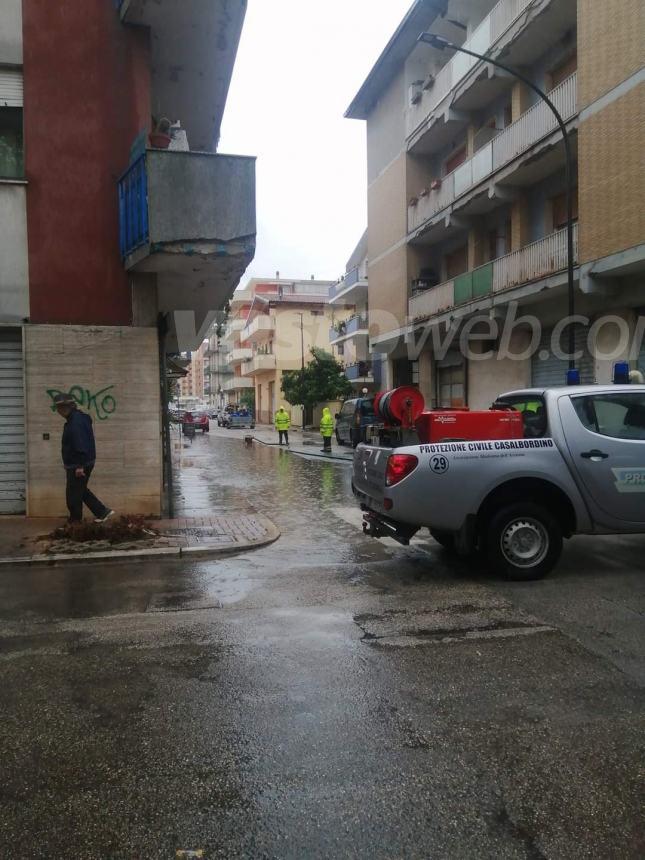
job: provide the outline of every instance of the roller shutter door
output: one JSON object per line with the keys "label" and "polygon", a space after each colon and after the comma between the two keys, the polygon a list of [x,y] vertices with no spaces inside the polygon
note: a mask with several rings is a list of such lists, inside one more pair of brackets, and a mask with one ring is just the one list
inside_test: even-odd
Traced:
{"label": "roller shutter door", "polygon": [[25,435],[22,336],[20,330],[0,328],[0,514],[19,514],[25,512]]}
{"label": "roller shutter door", "polygon": [[[553,328],[543,330],[539,346],[532,358],[532,385],[539,387],[549,387],[566,385],[566,373],[568,369],[568,361],[553,354],[552,345]],[[582,351],[582,356],[576,360],[576,367],[580,372],[581,384],[592,384],[595,380],[594,361],[587,347],[588,328],[582,326],[575,326],[575,353]],[[562,352],[567,353],[569,329],[565,329],[562,335]]]}
{"label": "roller shutter door", "polygon": [[23,107],[23,76],[21,70],[4,69],[0,68],[0,107]]}

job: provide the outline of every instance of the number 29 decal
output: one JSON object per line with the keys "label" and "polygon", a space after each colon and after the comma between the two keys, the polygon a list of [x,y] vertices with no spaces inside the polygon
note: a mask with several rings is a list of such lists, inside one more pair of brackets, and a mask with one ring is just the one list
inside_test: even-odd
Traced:
{"label": "number 29 decal", "polygon": [[443,474],[448,471],[449,467],[449,463],[448,458],[442,455],[433,455],[430,459],[430,467],[432,471],[436,474]]}

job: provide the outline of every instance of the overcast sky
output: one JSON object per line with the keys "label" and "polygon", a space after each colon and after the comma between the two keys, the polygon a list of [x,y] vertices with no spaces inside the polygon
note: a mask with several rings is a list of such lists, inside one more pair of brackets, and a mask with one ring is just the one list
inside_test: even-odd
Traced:
{"label": "overcast sky", "polygon": [[344,270],[345,264],[366,226],[366,162],[364,121],[344,119],[342,115],[409,7],[410,0],[250,0],[223,122],[219,152],[257,155],[257,247],[255,257],[241,283],[254,276],[274,277],[278,269],[282,277],[336,279]]}

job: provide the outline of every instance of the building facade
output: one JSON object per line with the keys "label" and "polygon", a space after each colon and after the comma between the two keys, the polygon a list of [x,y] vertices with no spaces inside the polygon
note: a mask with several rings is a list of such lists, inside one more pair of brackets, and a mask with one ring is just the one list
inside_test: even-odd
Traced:
{"label": "building facade", "polygon": [[[254,393],[256,418],[259,423],[271,423],[279,406],[285,402],[281,389],[283,372],[300,368],[311,360],[311,348],[316,347],[329,351],[329,331],[333,318],[329,294],[334,282],[317,280],[289,280],[277,278],[273,280],[254,278],[238,293],[232,305],[230,325],[233,329],[233,346],[228,358],[234,371],[230,392],[238,398],[241,392],[252,389]],[[303,417],[301,407],[289,407],[294,425],[302,425]]]}
{"label": "building facade", "polygon": [[[563,384],[568,366],[568,325],[574,326],[576,364],[583,381],[608,381],[614,361],[626,358],[644,370],[645,246],[642,155],[645,138],[643,107],[644,79],[642,42],[645,8],[638,0],[448,0],[440,11],[437,3],[419,0],[409,10],[346,113],[367,123],[369,304],[371,349],[388,353],[383,384],[418,383],[428,402],[440,406],[487,407],[498,392],[518,386]],[[550,109],[530,87],[506,71],[458,51],[416,41],[424,30],[516,69],[550,97],[566,125],[572,148],[575,320],[568,320],[565,154],[562,134]]]}
{"label": "building facade", "polygon": [[93,479],[99,495],[123,512],[158,514],[162,507],[166,356],[197,348],[254,254],[255,234],[254,159],[216,154],[216,145],[246,7],[245,0],[158,0],[102,0],[42,2],[38,0],[4,0],[0,25],[0,445],[4,467],[0,481],[0,512],[57,515],[65,513],[59,452],[60,420],[51,407],[56,391],[70,392],[95,421],[99,462]]}
{"label": "building facade", "polygon": [[345,374],[358,393],[364,390],[375,391],[379,389],[381,381],[381,356],[371,353],[369,343],[368,283],[367,232],[366,230],[347,263],[344,275],[330,289],[330,304],[333,310],[333,321],[329,336],[331,349],[335,357],[345,365]]}

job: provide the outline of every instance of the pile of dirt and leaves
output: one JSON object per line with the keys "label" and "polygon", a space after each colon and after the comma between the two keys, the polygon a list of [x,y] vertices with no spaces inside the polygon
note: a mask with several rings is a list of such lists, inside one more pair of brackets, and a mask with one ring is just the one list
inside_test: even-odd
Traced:
{"label": "pile of dirt and leaves", "polygon": [[113,548],[117,545],[121,548],[135,548],[143,542],[154,541],[159,534],[148,522],[145,517],[139,516],[123,515],[103,523],[96,523],[92,521],[84,521],[80,523],[69,523],[57,528],[51,533],[39,539],[48,543],[47,552],[55,553],[64,552],[82,552]]}

